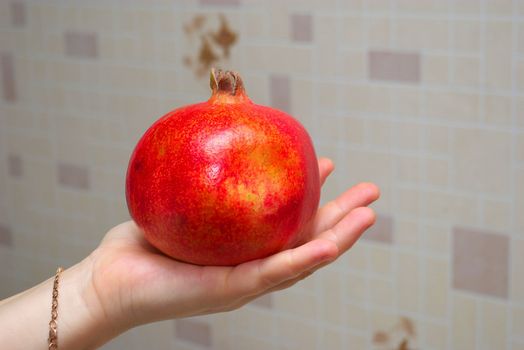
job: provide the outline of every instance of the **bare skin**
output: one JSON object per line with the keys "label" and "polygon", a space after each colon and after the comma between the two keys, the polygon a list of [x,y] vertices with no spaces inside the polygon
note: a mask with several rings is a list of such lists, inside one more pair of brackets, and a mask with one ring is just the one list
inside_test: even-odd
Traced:
{"label": "bare skin", "polygon": [[[367,206],[379,198],[379,190],[374,184],[362,183],[351,188],[318,210],[308,240],[298,247],[281,252],[267,258],[251,261],[234,267],[198,266],[177,261],[163,255],[145,241],[140,229],[131,221],[120,224],[109,231],[98,247],[85,259],[63,272],[60,285],[58,329],[60,349],[94,349],[133,327],[155,321],[229,311],[236,309],[262,295],[290,287],[346,252],[375,221],[375,213]],[[37,286],[0,302],[0,344],[7,349],[47,349],[46,341],[50,310],[52,283],[51,278]],[[329,159],[319,159],[319,167],[322,185],[335,167]]]}

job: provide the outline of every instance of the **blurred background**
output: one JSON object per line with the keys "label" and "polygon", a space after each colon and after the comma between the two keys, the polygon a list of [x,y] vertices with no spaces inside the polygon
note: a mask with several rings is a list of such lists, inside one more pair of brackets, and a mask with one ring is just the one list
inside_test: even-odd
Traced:
{"label": "blurred background", "polygon": [[524,0],[392,0],[256,1],[248,0],[58,1],[0,0],[0,298],[7,297],[52,276],[58,265],[70,266],[90,253],[110,227],[129,219],[123,194],[127,161],[136,142],[150,124],[171,109],[209,98],[208,71],[211,66],[236,69],[242,74],[250,97],[257,103],[271,105],[294,114],[311,133],[319,155],[331,157],[338,166],[323,190],[323,202],[361,181],[373,181],[382,188],[382,198],[374,207],[378,213],[377,225],[342,259],[287,291],[269,295],[231,313],[159,323],[134,329],[102,349],[385,349],[524,349]]}

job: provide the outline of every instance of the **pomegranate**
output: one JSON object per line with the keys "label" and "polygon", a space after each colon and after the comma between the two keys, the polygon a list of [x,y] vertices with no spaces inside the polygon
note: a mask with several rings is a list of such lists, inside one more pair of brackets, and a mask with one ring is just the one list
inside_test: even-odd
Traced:
{"label": "pomegranate", "polygon": [[246,94],[241,77],[236,72],[212,70],[210,82],[213,96],[207,101],[173,110],[155,122],[140,139],[130,159],[126,182],[126,198],[130,214],[151,244],[167,255],[178,260],[201,265],[234,265],[251,260],[265,257],[298,244],[307,233],[308,227],[318,207],[320,192],[318,163],[311,139],[302,125],[290,115],[278,110],[253,103]]}

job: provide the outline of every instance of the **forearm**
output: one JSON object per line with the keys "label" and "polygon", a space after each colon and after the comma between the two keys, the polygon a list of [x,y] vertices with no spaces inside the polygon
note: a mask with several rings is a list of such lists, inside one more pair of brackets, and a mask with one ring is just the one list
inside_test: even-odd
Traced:
{"label": "forearm", "polygon": [[[90,262],[85,260],[80,263],[62,272],[59,280],[58,315],[57,321],[59,350],[76,349],[93,349],[101,345],[125,330],[111,324],[101,312],[95,296],[91,294],[89,287],[91,270]],[[3,301],[0,304],[0,342],[2,348],[11,349],[47,349],[47,340],[51,315],[51,300],[53,285],[53,277],[30,289]]]}

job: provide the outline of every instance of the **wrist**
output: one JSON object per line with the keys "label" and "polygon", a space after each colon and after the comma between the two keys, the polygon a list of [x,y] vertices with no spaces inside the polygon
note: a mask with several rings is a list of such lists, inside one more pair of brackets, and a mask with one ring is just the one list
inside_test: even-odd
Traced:
{"label": "wrist", "polygon": [[[89,257],[62,272],[60,279],[58,303],[58,335],[59,349],[95,349],[126,330],[126,327],[117,322],[109,315],[105,311],[97,292],[93,287],[92,281],[93,265]],[[49,291],[50,296],[51,288]]]}

